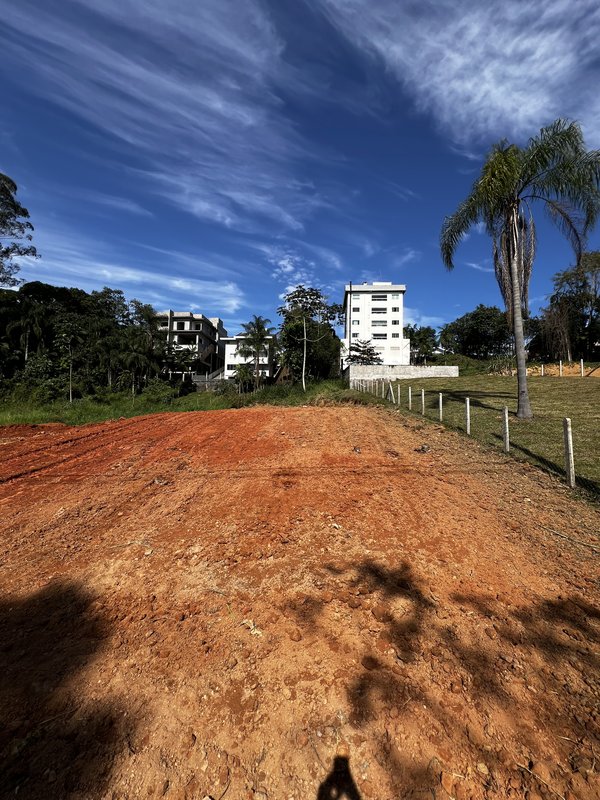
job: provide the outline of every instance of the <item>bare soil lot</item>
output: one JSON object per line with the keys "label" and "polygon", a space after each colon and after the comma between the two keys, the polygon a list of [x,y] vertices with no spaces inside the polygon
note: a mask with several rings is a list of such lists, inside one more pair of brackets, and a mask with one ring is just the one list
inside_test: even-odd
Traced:
{"label": "bare soil lot", "polygon": [[59,425],[11,427],[0,430],[0,796],[29,798],[147,798],[232,800],[362,798],[596,798],[600,796],[600,631],[598,510],[569,493],[557,480],[441,429],[387,410],[349,407],[257,408],[232,411],[159,415],[74,428]]}

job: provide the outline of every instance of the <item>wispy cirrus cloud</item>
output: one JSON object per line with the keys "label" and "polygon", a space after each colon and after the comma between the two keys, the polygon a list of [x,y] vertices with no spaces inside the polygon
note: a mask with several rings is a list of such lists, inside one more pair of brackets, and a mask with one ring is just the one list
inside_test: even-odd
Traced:
{"label": "wispy cirrus cloud", "polygon": [[226,274],[218,260],[206,265],[201,274],[211,274],[211,279],[198,278],[198,263],[191,255],[169,252],[169,273],[165,274],[163,256],[125,259],[115,253],[114,249],[101,241],[52,226],[41,224],[35,241],[43,255],[39,261],[23,260],[20,276],[26,280],[38,280],[56,285],[77,286],[88,291],[98,290],[107,285],[122,289],[130,299],[132,295],[161,309],[167,305],[187,309],[191,299],[202,301],[202,312],[210,316],[221,316],[234,314],[247,303],[245,295],[238,283]]}
{"label": "wispy cirrus cloud", "polygon": [[307,216],[324,202],[314,187],[295,175],[295,163],[313,154],[281,109],[280,87],[302,89],[298,75],[287,68],[283,58],[284,46],[263,3],[256,0],[223,4],[215,0],[191,3],[186,0],[172,0],[167,10],[159,0],[80,0],[49,6],[30,0],[4,5],[3,14],[5,60],[21,65],[9,78],[21,88],[38,93],[47,101],[75,115],[115,144],[115,158],[125,162],[132,175],[160,196],[207,221],[244,231],[275,224],[286,230],[301,231]]}
{"label": "wispy cirrus cloud", "polygon": [[471,269],[482,272],[487,273],[494,273],[494,269],[488,266],[475,262],[465,262],[465,265]]}
{"label": "wispy cirrus cloud", "polygon": [[[542,0],[526,3],[516,0],[498,3],[493,0],[426,0],[418,4],[399,3],[395,0],[320,0],[320,4],[332,24],[361,49],[383,61],[413,97],[419,109],[434,116],[442,128],[461,144],[496,136],[524,137],[558,116],[570,116],[582,120],[592,145],[600,143],[600,99],[594,88],[600,76],[597,53],[600,36],[600,5],[594,0]],[[469,158],[472,151],[465,149],[463,155]]]}

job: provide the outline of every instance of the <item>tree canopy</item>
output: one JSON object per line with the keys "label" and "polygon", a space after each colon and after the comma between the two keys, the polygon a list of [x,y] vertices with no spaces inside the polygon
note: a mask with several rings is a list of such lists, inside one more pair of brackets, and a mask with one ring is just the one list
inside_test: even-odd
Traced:
{"label": "tree canopy", "polygon": [[508,354],[512,351],[512,335],[507,318],[507,314],[495,306],[487,306],[480,304],[472,311],[468,312],[454,321],[443,326],[440,332],[440,344],[445,351],[475,358],[485,359]]}
{"label": "tree canopy", "polygon": [[350,346],[350,351],[345,360],[347,364],[366,365],[373,365],[382,364],[382,357],[369,340],[359,340],[358,340]]}
{"label": "tree canopy", "polygon": [[283,319],[278,339],[282,355],[282,362],[289,370],[293,378],[302,381],[305,388],[307,376],[314,379],[332,377],[338,373],[341,343],[335,332],[333,324],[340,319],[343,312],[341,304],[329,304],[320,289],[300,285],[283,297],[284,303],[277,311]]}
{"label": "tree canopy", "polygon": [[29,211],[16,199],[17,186],[13,180],[4,174],[0,172],[0,286],[16,286],[20,281],[15,277],[19,270],[19,266],[15,259],[26,257],[37,257],[37,252],[32,243],[32,236],[33,226],[29,220]]}
{"label": "tree canopy", "polygon": [[580,126],[574,122],[560,119],[541,129],[538,136],[532,137],[524,148],[502,141],[492,148],[469,195],[443,223],[440,240],[442,259],[447,269],[453,269],[455,253],[466,232],[475,224],[482,221],[491,240],[496,277],[507,309],[515,343],[518,383],[518,417],[529,418],[532,414],[527,387],[525,346],[523,319],[527,314],[528,287],[535,254],[536,234],[532,210],[536,206],[541,206],[551,221],[556,224],[572,245],[578,264],[582,254],[587,234],[595,224],[600,213],[600,151],[586,151]]}

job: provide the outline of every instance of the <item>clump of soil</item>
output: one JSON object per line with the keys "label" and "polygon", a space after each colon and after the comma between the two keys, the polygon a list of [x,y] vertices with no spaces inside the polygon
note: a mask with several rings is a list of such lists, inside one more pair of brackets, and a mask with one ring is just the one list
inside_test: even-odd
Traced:
{"label": "clump of soil", "polygon": [[36,798],[326,798],[571,798],[598,798],[599,698],[598,512],[549,477],[434,425],[422,426],[396,412],[363,407],[305,407],[158,415],[85,427],[23,426],[3,430],[0,493],[2,532],[0,622],[0,795]]}

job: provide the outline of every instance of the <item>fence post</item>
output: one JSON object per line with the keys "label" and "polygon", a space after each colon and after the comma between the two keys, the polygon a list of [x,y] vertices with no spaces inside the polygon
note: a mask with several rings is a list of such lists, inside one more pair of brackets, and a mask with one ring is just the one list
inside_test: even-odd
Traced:
{"label": "fence post", "polygon": [[544,365],[542,362],[541,367],[541,377],[544,377]]}
{"label": "fence post", "polygon": [[389,385],[389,389],[391,396],[391,402],[394,403],[395,403],[395,396],[394,391],[390,380]]}
{"label": "fence post", "polygon": [[425,390],[421,388],[421,414],[425,416]]}
{"label": "fence post", "polygon": [[504,452],[508,453],[510,450],[509,427],[509,421],[508,408],[505,406],[503,410],[503,436]]}
{"label": "fence post", "polygon": [[581,377],[584,377],[584,360],[582,359],[580,359],[580,373]]}
{"label": "fence post", "polygon": [[408,409],[412,411],[412,388],[410,385],[408,388]]}
{"label": "fence post", "polygon": [[559,376],[562,377],[563,375],[563,363],[561,359],[559,362]]}
{"label": "fence post", "polygon": [[398,383],[397,386],[397,393],[396,397],[397,405],[400,405],[400,383]]}
{"label": "fence post", "polygon": [[466,427],[466,434],[470,436],[471,428],[470,402],[470,397],[466,397],[465,402]]}
{"label": "fence post", "polygon": [[564,446],[565,454],[565,463],[567,483],[571,488],[575,488],[575,473],[572,435],[571,418],[564,418],[563,421]]}
{"label": "fence post", "polygon": [[443,422],[443,394],[439,392],[439,419],[440,423]]}

